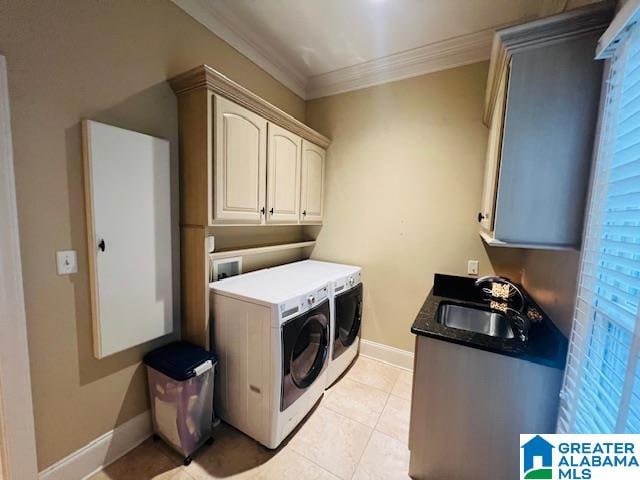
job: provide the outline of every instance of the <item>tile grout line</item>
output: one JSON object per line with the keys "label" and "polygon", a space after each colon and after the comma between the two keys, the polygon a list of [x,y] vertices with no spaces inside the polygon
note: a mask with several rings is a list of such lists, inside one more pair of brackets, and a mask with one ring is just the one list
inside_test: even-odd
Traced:
{"label": "tile grout line", "polygon": [[408,372],[413,372],[413,369],[411,369],[399,366],[395,364],[382,360],[379,359],[365,354],[359,353],[358,355],[363,357],[377,362],[393,368]]}
{"label": "tile grout line", "polygon": [[[347,415],[342,414],[322,405],[318,405],[318,409],[323,408],[335,414],[344,419],[351,421],[371,430],[368,437],[363,450],[355,465],[354,472],[351,479],[355,473],[366,448],[370,440],[372,434],[375,428],[364,424],[361,422],[346,416]],[[325,471],[338,478],[343,478],[338,475],[328,470],[320,465],[315,461],[303,453],[292,446],[293,450]],[[386,401],[385,404],[386,407]]]}
{"label": "tile grout line", "polygon": [[[377,390],[389,394],[391,393],[391,391],[387,391],[381,388],[371,385],[355,379],[346,377],[344,378],[354,382]],[[394,387],[397,380],[397,378],[395,382],[394,380]]]}
{"label": "tile grout line", "polygon": [[384,406],[381,412],[376,421],[376,423],[373,428],[374,431],[378,431],[377,428],[378,425],[381,417],[388,404],[389,400],[392,395],[389,393]]}
{"label": "tile grout line", "polygon": [[364,448],[357,462],[350,480],[353,480],[358,470],[358,468],[361,464],[364,454],[371,441],[373,433],[377,431],[375,427],[376,427],[382,414],[388,403],[389,397],[392,395],[389,393],[385,402],[385,404],[378,417],[375,424],[370,433]]}
{"label": "tile grout line", "polygon": [[330,471],[326,468],[319,464],[314,460],[310,458],[309,458],[303,453],[294,448],[293,446],[288,445],[284,448],[288,447],[295,453],[299,455],[310,462],[315,465],[323,471],[330,474],[332,476],[338,478],[342,478]]}
{"label": "tile grout line", "polygon": [[362,461],[362,459],[371,441],[372,436],[376,429],[372,429],[366,442],[363,450],[358,459],[358,460],[355,464],[354,470],[351,476],[351,480],[353,480],[355,476]]}
{"label": "tile grout line", "polygon": [[[359,420],[352,418],[337,410],[328,405],[320,405],[325,408],[343,417],[351,420],[361,424],[369,428],[374,428],[375,424],[372,426],[366,424]],[[379,417],[384,409],[388,400],[388,398],[391,393],[356,381],[353,382],[360,384],[358,385],[363,385],[373,389],[386,395],[385,402],[382,409],[378,415],[375,422],[377,423]]]}
{"label": "tile grout line", "polygon": [[[404,444],[404,440],[398,438],[393,435],[390,434],[380,430],[377,429],[382,413],[380,417],[379,417],[375,427],[374,426],[374,431],[375,431],[382,434],[387,436],[399,442]],[[411,400],[407,400],[399,396],[390,394],[387,403],[388,404],[389,399],[392,397],[401,400],[405,402],[409,402],[409,416],[410,414],[411,404]],[[408,447],[408,437],[407,439],[407,449]],[[385,404],[385,409],[387,405]]]}
{"label": "tile grout line", "polygon": [[[358,420],[352,418],[348,416],[329,407],[320,404],[319,408],[324,408],[329,411],[336,414],[341,417],[348,420],[352,421],[367,428],[371,429],[375,429],[375,426],[370,426]],[[391,394],[387,393],[387,398],[385,401],[385,407],[387,402],[390,395]],[[375,421],[377,425],[377,422],[379,418]],[[381,415],[382,411],[381,412],[378,416],[378,417]],[[384,406],[383,409],[384,411]]]}
{"label": "tile grout line", "polygon": [[[292,450],[324,471],[337,478],[342,479],[339,475],[335,474],[319,464],[313,459],[308,457],[305,453],[297,449],[289,443],[286,445]],[[360,424],[361,425],[365,425],[330,409],[325,407],[320,403],[317,408],[315,414],[320,408],[324,408],[337,415],[348,420],[350,420]],[[370,429],[371,427],[366,426]],[[310,418],[306,420],[309,421]]]}

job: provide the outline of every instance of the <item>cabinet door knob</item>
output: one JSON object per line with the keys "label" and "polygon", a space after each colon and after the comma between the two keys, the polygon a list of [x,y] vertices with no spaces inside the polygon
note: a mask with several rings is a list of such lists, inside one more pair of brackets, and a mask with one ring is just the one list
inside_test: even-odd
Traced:
{"label": "cabinet door knob", "polygon": [[272,207],[269,211],[270,215],[273,215],[274,213],[274,208]]}
{"label": "cabinet door knob", "polygon": [[105,251],[106,247],[106,245],[104,239],[101,239],[99,243],[98,244],[98,248],[103,252]]}
{"label": "cabinet door knob", "polygon": [[484,215],[480,212],[479,212],[477,217],[478,221],[479,222],[480,222],[485,218],[487,217]]}
{"label": "cabinet door knob", "polygon": [[306,214],[306,210],[305,209],[302,213],[303,216],[306,216],[307,212]]}
{"label": "cabinet door knob", "polygon": [[261,215],[264,215],[265,213],[265,207],[262,207],[260,211]]}

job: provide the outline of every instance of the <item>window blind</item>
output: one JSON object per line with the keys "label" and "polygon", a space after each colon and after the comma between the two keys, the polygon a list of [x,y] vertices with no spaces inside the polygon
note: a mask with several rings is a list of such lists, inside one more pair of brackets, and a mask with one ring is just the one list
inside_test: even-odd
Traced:
{"label": "window blind", "polygon": [[639,312],[640,280],[640,36],[638,28],[628,30],[614,53],[608,73],[605,99],[586,221],[575,313],[560,404],[558,433],[640,433],[640,337]]}

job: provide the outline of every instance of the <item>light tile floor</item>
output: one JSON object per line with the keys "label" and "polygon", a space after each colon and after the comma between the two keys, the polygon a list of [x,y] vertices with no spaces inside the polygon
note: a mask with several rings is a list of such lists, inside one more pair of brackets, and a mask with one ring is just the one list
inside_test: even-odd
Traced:
{"label": "light tile floor", "polygon": [[408,479],[409,452],[407,445],[411,391],[411,373],[365,357],[359,357],[341,379],[329,389],[300,427],[276,450],[269,450],[230,426],[223,424],[214,430],[215,442],[196,453],[191,465],[183,467],[179,456],[161,442],[155,442],[150,439],[104,470],[93,476],[90,480],[205,480],[218,479],[241,480],[249,479],[316,480],[383,480]]}

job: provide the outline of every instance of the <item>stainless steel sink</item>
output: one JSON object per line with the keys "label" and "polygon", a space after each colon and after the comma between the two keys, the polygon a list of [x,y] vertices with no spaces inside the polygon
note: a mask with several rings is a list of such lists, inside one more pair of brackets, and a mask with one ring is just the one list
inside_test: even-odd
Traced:
{"label": "stainless steel sink", "polygon": [[442,303],[439,306],[436,315],[436,321],[448,327],[463,330],[479,333],[490,336],[508,339],[514,338],[514,334],[509,321],[505,315],[491,311],[450,303]]}

